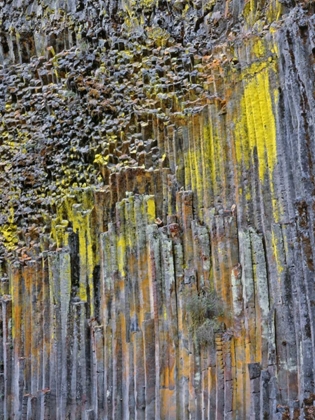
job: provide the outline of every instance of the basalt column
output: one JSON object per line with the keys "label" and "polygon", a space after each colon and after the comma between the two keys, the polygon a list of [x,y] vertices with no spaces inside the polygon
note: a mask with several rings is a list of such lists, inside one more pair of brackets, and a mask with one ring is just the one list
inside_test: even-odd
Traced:
{"label": "basalt column", "polygon": [[174,420],[315,419],[315,224],[315,88],[315,23],[313,2],[184,0],[36,1],[0,0],[0,419],[38,420]]}

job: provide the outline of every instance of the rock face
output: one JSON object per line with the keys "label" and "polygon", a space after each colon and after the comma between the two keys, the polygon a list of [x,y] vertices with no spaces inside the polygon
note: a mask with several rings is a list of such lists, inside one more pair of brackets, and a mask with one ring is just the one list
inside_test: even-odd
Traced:
{"label": "rock face", "polygon": [[315,419],[315,292],[314,283],[315,225],[315,100],[314,96],[315,36],[314,3],[280,1],[162,0],[83,1],[79,0],[0,1],[0,252],[0,419],[135,419],[140,420]]}

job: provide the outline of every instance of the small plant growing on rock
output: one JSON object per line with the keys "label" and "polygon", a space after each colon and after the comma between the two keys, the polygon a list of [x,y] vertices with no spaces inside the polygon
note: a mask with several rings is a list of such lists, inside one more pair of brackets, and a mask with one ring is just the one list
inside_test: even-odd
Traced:
{"label": "small plant growing on rock", "polygon": [[190,317],[190,331],[194,336],[198,344],[203,345],[211,344],[213,341],[215,333],[220,331],[220,323],[218,318],[223,315],[223,305],[217,294],[214,290],[209,288],[201,290],[200,292],[186,290],[185,292],[186,310]]}

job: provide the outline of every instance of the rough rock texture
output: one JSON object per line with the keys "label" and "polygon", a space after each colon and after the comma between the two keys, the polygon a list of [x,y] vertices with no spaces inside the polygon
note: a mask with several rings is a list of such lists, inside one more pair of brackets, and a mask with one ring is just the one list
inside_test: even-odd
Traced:
{"label": "rough rock texture", "polygon": [[[315,293],[314,280],[315,224],[315,156],[314,115],[315,21],[313,2],[234,0],[158,1],[0,0],[0,222],[1,252],[0,275],[0,419],[135,419],[139,420],[232,419],[315,419]],[[213,340],[197,341],[188,304],[192,296],[201,296],[207,290],[215,293],[222,310],[218,315]]]}

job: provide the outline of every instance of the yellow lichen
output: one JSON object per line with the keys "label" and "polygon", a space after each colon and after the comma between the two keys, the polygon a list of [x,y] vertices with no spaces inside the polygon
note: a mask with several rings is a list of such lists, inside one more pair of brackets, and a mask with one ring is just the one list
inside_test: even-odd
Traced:
{"label": "yellow lichen", "polygon": [[265,55],[266,51],[264,43],[262,39],[258,38],[259,39],[256,39],[252,48],[252,52],[256,55],[257,58],[263,57]]}
{"label": "yellow lichen", "polygon": [[271,192],[275,218],[277,221],[278,217],[277,205],[274,199],[273,173],[277,160],[276,125],[274,111],[278,96],[276,89],[271,89],[269,79],[271,68],[267,65],[254,63],[247,71],[243,82],[244,90],[240,105],[240,115],[235,126],[235,145],[236,159],[239,164],[243,163],[247,169],[254,164],[255,154],[257,157],[259,178],[262,184],[269,184]]}
{"label": "yellow lichen", "polygon": [[124,262],[126,249],[126,245],[125,236],[122,234],[118,237],[117,242],[117,260],[119,273],[120,273],[123,278],[125,275],[125,264]]}
{"label": "yellow lichen", "polygon": [[8,250],[12,250],[16,248],[18,242],[17,229],[16,225],[12,223],[8,223],[1,226],[0,227],[0,242],[3,242]]}
{"label": "yellow lichen", "polygon": [[147,215],[148,221],[147,219],[148,224],[151,224],[155,222],[156,214],[155,203],[154,196],[148,196],[146,200],[147,206]]}
{"label": "yellow lichen", "polygon": [[[272,244],[274,255],[275,260],[277,267],[278,273],[279,275],[284,272],[285,269],[281,260],[279,253],[279,248],[281,245],[281,240],[277,236],[274,230],[272,232]],[[281,280],[279,276],[278,281],[280,281]]]}

